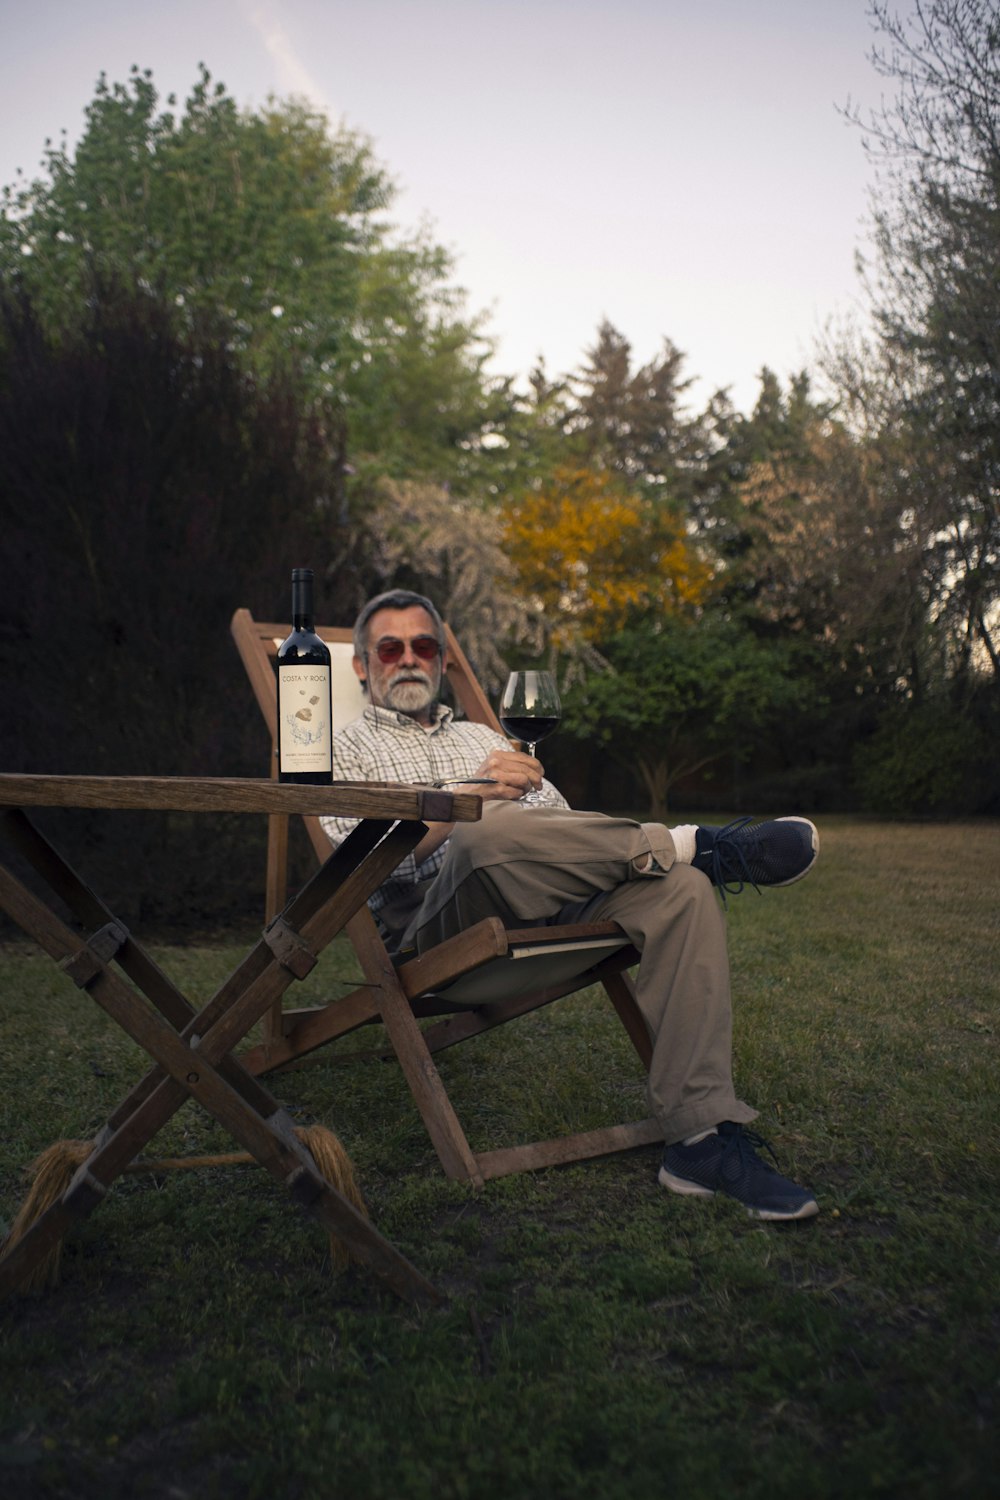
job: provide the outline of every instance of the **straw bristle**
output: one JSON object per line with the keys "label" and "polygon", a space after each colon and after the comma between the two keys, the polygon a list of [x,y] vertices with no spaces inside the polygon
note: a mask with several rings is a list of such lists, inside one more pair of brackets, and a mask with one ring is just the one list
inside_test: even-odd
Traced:
{"label": "straw bristle", "polygon": [[[59,1201],[79,1168],[90,1156],[94,1148],[93,1141],[63,1140],[54,1143],[39,1155],[26,1170],[32,1181],[0,1251],[0,1258],[10,1253],[51,1206]],[[322,1125],[296,1128],[297,1137],[310,1153],[320,1174],[364,1216],[368,1218],[368,1210],[357,1183],[351,1159],[334,1132]],[[51,1249],[41,1256],[20,1285],[23,1291],[34,1291],[58,1284],[62,1244],[61,1235]],[[338,1237],[330,1233],[331,1262],[335,1270],[345,1270],[351,1259],[350,1251]],[[147,1167],[215,1165],[225,1159],[182,1159],[175,1163],[132,1163],[134,1170]],[[245,1153],[231,1159],[252,1160]]]}
{"label": "straw bristle", "polygon": [[[354,1167],[348,1154],[335,1133],[322,1124],[306,1127],[296,1127],[296,1135],[312,1156],[318,1170],[325,1179],[364,1216],[368,1218],[368,1210],[355,1178]],[[333,1269],[337,1271],[346,1270],[352,1255],[347,1246],[332,1232],[330,1238],[330,1252]]]}
{"label": "straw bristle", "polygon": [[[94,1149],[92,1141],[63,1140],[54,1143],[39,1155],[27,1169],[31,1184],[3,1246],[3,1255],[8,1254],[50,1207],[62,1197],[77,1170],[88,1158]],[[27,1291],[39,1290],[58,1284],[62,1242],[61,1235],[52,1248],[36,1262],[29,1274],[21,1283],[21,1289]]]}

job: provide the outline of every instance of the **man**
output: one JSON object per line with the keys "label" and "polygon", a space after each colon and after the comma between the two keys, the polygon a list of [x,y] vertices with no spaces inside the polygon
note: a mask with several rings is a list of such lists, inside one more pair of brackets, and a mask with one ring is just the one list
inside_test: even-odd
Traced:
{"label": "man", "polygon": [[[819,1211],[814,1195],[774,1171],[754,1149],[769,1146],[745,1127],[757,1114],[734,1093],[731,1068],[731,1007],[724,921],[714,888],[789,884],[809,872],[818,851],[817,831],[807,819],[789,818],[748,827],[749,820],[720,829],[685,826],[672,828],[570,809],[536,760],[484,725],[456,720],[438,698],[446,659],[443,623],[432,601],[408,591],[393,591],[370,600],[355,622],[353,667],[371,700],[363,715],[334,738],[335,779],[471,784],[485,800],[481,822],[431,825],[421,841],[370,902],[395,948],[424,950],[492,915],[515,927],[536,921],[616,920],[642,955],[637,978],[637,1001],[654,1043],[647,1093],[652,1114],[663,1124],[665,1147],[658,1181],[676,1193],[709,1197],[721,1192],[740,1201],[753,1216],[769,1220],[805,1219]],[[323,827],[336,845],[352,830],[353,820],[326,817]],[[523,807],[521,798],[540,789],[544,804]]]}

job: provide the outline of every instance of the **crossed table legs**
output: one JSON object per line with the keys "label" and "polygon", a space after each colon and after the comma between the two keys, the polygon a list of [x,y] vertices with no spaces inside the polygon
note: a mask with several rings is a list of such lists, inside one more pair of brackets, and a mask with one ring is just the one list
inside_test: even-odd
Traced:
{"label": "crossed table legs", "polygon": [[[14,1291],[61,1240],[75,1219],[90,1212],[137,1155],[189,1097],[197,1101],[330,1232],[404,1298],[442,1301],[441,1295],[320,1172],[278,1100],[241,1065],[231,1050],[296,977],[301,979],[350,916],[424,833],[422,823],[366,819],[291,902],[199,1013],[18,809],[3,813],[4,832],[84,925],[95,930],[84,940],[6,868],[0,864],[0,905],[146,1052],[155,1064],[106,1121],[68,1187],[0,1260],[0,1297]],[[129,976],[151,1005],[109,965],[113,962]]]}

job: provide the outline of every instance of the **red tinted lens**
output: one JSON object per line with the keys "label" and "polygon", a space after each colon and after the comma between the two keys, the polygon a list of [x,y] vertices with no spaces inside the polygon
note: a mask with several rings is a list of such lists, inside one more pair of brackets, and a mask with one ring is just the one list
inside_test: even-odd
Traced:
{"label": "red tinted lens", "polygon": [[[376,644],[375,651],[380,661],[385,664],[397,663],[403,656],[407,645],[403,641],[393,638],[387,638]],[[420,636],[409,642],[414,655],[423,660],[433,660],[438,656],[440,648],[436,638],[428,636]]]}
{"label": "red tinted lens", "polygon": [[378,643],[376,647],[376,653],[380,661],[388,664],[396,662],[401,659],[405,649],[403,641],[395,639],[386,639]]}

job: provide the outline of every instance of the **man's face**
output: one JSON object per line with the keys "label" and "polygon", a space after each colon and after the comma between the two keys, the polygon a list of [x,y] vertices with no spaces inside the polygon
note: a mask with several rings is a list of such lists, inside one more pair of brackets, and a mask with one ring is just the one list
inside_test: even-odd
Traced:
{"label": "man's face", "polygon": [[[420,655],[413,645],[429,650],[425,643],[437,641],[434,623],[425,609],[418,607],[378,610],[367,623],[367,660],[354,659],[354,669],[360,677],[367,679],[370,699],[373,704],[409,715],[421,722],[429,722],[431,707],[438,698],[443,667],[442,655]],[[384,662],[378,657],[379,646],[394,655],[400,644],[403,649],[395,660]]]}

